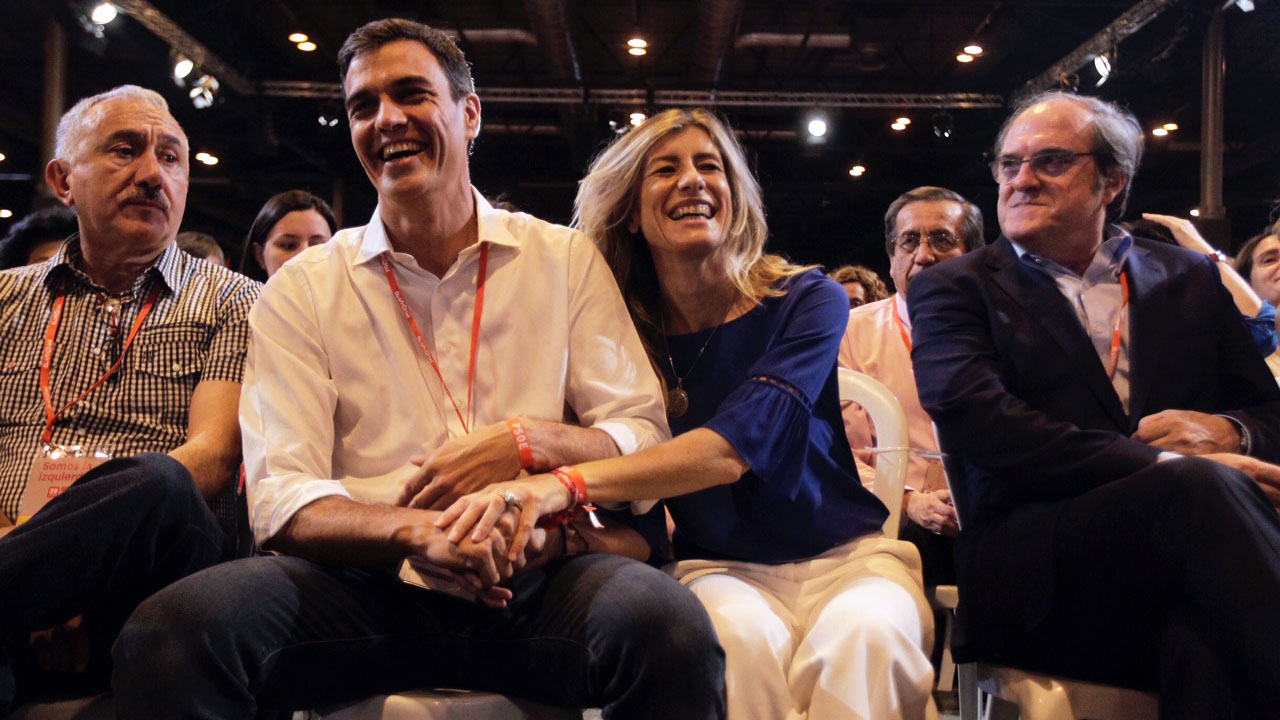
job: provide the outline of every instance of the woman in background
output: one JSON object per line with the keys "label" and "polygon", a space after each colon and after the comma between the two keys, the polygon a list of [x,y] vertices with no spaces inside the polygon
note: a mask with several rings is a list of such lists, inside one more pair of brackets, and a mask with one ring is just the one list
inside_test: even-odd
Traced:
{"label": "woman in background", "polygon": [[273,196],[264,205],[255,219],[244,242],[241,255],[240,272],[262,282],[276,272],[284,263],[310,246],[327,242],[338,229],[333,213],[325,201],[304,190],[289,190]]}
{"label": "woman in background", "polygon": [[673,574],[706,605],[726,654],[729,719],[936,718],[930,694],[933,676],[927,653],[933,634],[932,616],[922,591],[919,554],[913,546],[880,534],[888,510],[857,480],[840,413],[835,357],[848,316],[848,298],[840,286],[820,273],[762,253],[767,233],[759,187],[731,130],[705,110],[670,110],[653,117],[615,142],[594,161],[576,199],[577,224],[597,243],[610,264],[655,368],[664,376],[673,440],[645,451],[501,484],[464,497],[441,517],[441,525],[452,523],[451,540],[489,528],[509,508],[521,515],[513,552],[540,518],[573,510],[583,503],[664,499],[675,521]]}
{"label": "woman in background", "polygon": [[[1275,307],[1280,307],[1280,222],[1263,233],[1248,240],[1238,253],[1235,259],[1236,271],[1247,280],[1260,298]],[[1280,349],[1266,358],[1268,366],[1274,376],[1280,379]],[[1276,321],[1276,328],[1280,332],[1280,320]]]}

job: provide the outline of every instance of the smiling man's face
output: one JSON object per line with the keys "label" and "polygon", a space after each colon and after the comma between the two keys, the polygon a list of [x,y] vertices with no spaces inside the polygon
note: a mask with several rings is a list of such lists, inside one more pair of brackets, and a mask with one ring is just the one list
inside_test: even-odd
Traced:
{"label": "smiling man's face", "polygon": [[451,183],[468,182],[467,147],[479,130],[480,108],[478,97],[471,93],[454,102],[448,80],[435,57],[424,44],[411,40],[398,40],[356,56],[349,66],[344,87],[353,147],[381,200],[404,202]]}
{"label": "smiling man's face", "polygon": [[[1052,250],[1055,243],[1065,237],[1078,235],[1100,237],[1108,205],[1121,190],[1123,184],[1117,178],[1101,178],[1095,156],[1080,157],[1059,177],[1047,177],[1033,171],[1030,163],[1022,163],[1015,177],[999,184],[998,219],[1003,234],[1032,252],[1048,257],[1054,257]],[[1083,105],[1070,100],[1054,99],[1035,105],[1022,112],[1008,129],[999,156],[1026,159],[1040,153],[1055,151],[1090,154],[1093,135],[1091,112]]]}

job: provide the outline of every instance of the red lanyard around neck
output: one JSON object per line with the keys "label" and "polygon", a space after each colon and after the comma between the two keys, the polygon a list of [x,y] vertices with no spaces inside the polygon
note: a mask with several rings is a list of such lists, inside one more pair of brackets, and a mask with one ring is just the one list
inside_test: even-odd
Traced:
{"label": "red lanyard around neck", "polygon": [[1121,271],[1119,275],[1119,279],[1122,292],[1122,300],[1113,329],[1109,353],[1108,378],[1113,380],[1117,369],[1122,335],[1122,328],[1129,299],[1129,289],[1126,275]]}
{"label": "red lanyard around neck", "polygon": [[51,393],[51,367],[56,335],[61,319],[66,297],[65,287],[60,289],[53,303],[50,320],[46,332],[41,355],[39,385],[46,412],[46,422],[42,436],[42,443],[46,445],[51,444],[53,427],[58,417],[83,400],[119,370],[130,347],[145,320],[155,305],[161,288],[158,282],[152,289],[142,307],[124,343],[118,358],[105,374],[82,393],[58,410],[54,409]]}
{"label": "red lanyard around neck", "polygon": [[894,323],[907,349],[908,355],[912,353],[912,342],[910,334],[906,329],[904,324],[899,314],[898,298],[893,298],[893,317]]}
{"label": "red lanyard around neck", "polygon": [[437,361],[420,330],[395,278],[389,251],[380,254],[379,259],[394,297],[415,338],[419,347],[437,376],[445,393],[453,407],[464,432],[469,433],[469,424],[465,418],[471,416],[471,412],[479,332],[483,309],[484,290],[486,282],[488,250],[488,245],[482,243],[480,249],[476,297],[473,313],[469,360],[467,375],[467,412],[465,417],[443,376]]}

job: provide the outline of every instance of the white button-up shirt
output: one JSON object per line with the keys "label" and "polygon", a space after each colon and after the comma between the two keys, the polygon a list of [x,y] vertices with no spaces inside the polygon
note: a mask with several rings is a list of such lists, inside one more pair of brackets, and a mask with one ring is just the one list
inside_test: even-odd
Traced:
{"label": "white button-up shirt", "polygon": [[[625,455],[670,437],[659,387],[608,266],[584,234],[521,214],[495,210],[475,192],[479,242],[465,249],[439,279],[406,254],[392,251],[377,209],[368,227],[340,231],[329,243],[311,248],[285,265],[268,283],[250,316],[252,334],[240,410],[249,505],[258,544],[277,534],[300,508],[324,496],[343,496],[369,503],[392,503],[414,468],[407,460],[464,432],[454,409],[398,307],[377,256],[391,251],[396,279],[454,397],[472,428],[520,415],[572,422],[607,432]],[[467,406],[467,372],[481,243],[490,246],[471,407]]]}

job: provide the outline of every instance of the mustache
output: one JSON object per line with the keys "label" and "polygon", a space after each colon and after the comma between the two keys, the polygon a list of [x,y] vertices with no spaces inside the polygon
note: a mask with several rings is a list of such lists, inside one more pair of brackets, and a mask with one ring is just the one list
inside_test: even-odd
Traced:
{"label": "mustache", "polygon": [[170,204],[167,198],[158,187],[135,185],[127,189],[118,199],[121,205],[133,202],[150,202],[158,204],[161,208],[166,211],[170,209]]}

